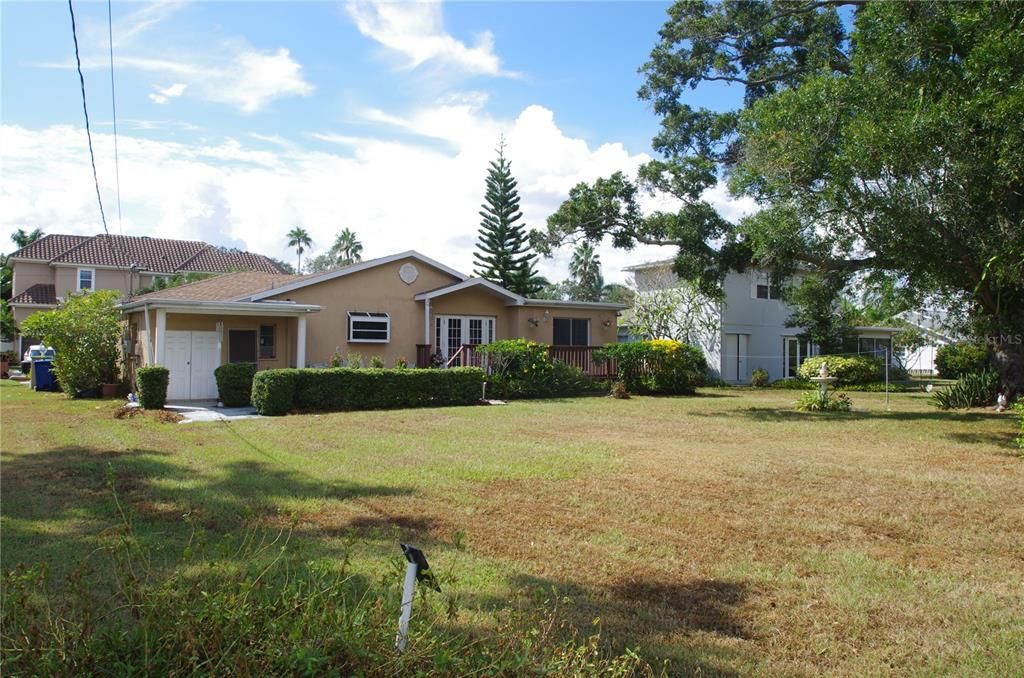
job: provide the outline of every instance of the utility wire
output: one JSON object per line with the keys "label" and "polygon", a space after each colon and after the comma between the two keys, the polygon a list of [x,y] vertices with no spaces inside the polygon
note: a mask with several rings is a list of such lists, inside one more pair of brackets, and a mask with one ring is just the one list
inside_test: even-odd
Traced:
{"label": "utility wire", "polygon": [[115,85],[112,28],[112,0],[108,0],[108,37],[110,64],[111,98],[113,129],[115,173],[117,206],[119,233],[123,236],[123,229],[120,188],[119,173],[119,161],[117,127]]}
{"label": "utility wire", "polygon": [[85,123],[85,129],[87,134],[88,146],[97,198],[104,232],[109,237],[109,233],[99,185],[88,112],[87,108],[85,84],[81,63],[74,12],[72,4],[72,0],[68,0],[68,4],[71,21],[77,67],[80,83]]}

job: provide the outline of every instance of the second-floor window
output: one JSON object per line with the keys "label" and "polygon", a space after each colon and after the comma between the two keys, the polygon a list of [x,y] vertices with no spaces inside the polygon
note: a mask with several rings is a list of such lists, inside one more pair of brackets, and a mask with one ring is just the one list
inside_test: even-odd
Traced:
{"label": "second-floor window", "polygon": [[776,300],[781,298],[781,287],[773,282],[767,273],[755,272],[753,275],[752,296],[753,298],[769,300],[770,299]]}
{"label": "second-floor window", "polygon": [[80,268],[77,272],[77,291],[93,291],[95,288],[95,270],[90,268]]}

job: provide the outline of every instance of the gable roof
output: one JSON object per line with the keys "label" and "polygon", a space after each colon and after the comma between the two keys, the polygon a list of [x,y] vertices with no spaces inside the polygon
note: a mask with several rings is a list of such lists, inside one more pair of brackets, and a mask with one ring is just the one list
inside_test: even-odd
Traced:
{"label": "gable roof", "polygon": [[259,254],[216,247],[204,242],[135,236],[107,235],[84,236],[57,234],[49,234],[12,254],[9,258],[17,258],[44,261],[55,264],[106,266],[121,268],[137,267],[142,270],[157,273],[200,272],[213,273],[237,270],[252,270],[283,275],[283,270],[269,258]]}
{"label": "gable roof", "polygon": [[507,300],[510,305],[522,305],[527,299],[483,278],[469,278],[456,283],[415,295],[415,300],[419,301],[432,299],[473,287],[481,287],[490,292]]}
{"label": "gable roof", "polygon": [[131,303],[164,300],[203,301],[234,301],[264,290],[273,289],[294,280],[300,276],[265,273],[258,271],[242,271],[222,275],[178,286],[155,291],[133,297]]}
{"label": "gable roof", "polygon": [[19,294],[13,297],[8,303],[11,305],[57,305],[57,298],[54,284],[34,284]]}
{"label": "gable roof", "polygon": [[256,301],[275,295],[288,292],[305,287],[398,261],[407,258],[411,258],[444,272],[462,281],[466,280],[467,276],[413,250],[409,250],[400,253],[358,263],[323,273],[306,275],[278,288],[264,291],[252,295],[251,300]]}

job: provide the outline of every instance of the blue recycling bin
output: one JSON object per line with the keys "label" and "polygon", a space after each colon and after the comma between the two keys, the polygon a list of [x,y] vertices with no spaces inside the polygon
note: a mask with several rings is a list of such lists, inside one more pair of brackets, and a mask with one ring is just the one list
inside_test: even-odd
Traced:
{"label": "blue recycling bin", "polygon": [[32,362],[31,375],[31,384],[33,389],[37,391],[53,391],[57,390],[57,385],[56,378],[53,372],[51,360],[36,360]]}

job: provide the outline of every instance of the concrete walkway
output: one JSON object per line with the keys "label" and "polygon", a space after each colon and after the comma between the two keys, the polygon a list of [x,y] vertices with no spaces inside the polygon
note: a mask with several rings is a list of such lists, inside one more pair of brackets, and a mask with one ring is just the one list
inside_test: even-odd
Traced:
{"label": "concrete walkway", "polygon": [[216,421],[232,421],[259,418],[254,407],[249,406],[231,408],[219,407],[215,401],[205,402],[188,401],[184,402],[168,403],[164,409],[177,413],[184,417],[179,423],[207,422]]}

